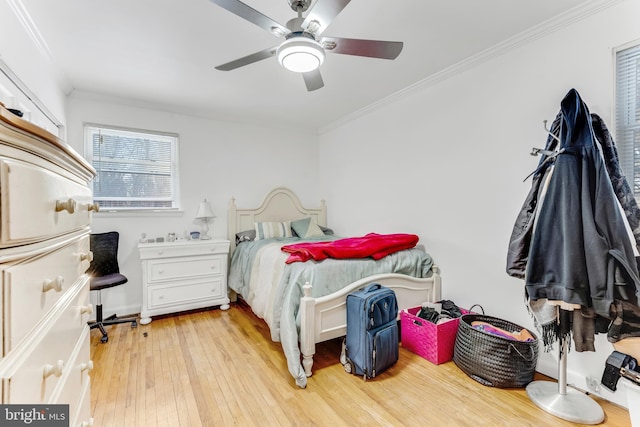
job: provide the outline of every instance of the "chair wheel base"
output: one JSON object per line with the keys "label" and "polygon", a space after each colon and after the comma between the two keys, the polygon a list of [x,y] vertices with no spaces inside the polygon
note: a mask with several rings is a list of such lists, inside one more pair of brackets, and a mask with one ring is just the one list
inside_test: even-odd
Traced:
{"label": "chair wheel base", "polygon": [[138,324],[137,325],[137,321],[132,321],[131,324],[131,328],[137,328]]}
{"label": "chair wheel base", "polygon": [[105,343],[108,342],[108,336],[102,336],[100,340],[101,340],[101,343]]}

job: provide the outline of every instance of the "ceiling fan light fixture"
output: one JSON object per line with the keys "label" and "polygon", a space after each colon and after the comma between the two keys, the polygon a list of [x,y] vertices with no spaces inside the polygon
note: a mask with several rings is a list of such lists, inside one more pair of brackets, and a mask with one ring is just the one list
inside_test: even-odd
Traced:
{"label": "ceiling fan light fixture", "polygon": [[304,73],[312,71],[320,67],[323,62],[325,57],[325,53],[322,45],[315,40],[307,37],[295,37],[285,41],[277,48],[277,57],[280,64],[285,68],[291,71],[299,73]]}

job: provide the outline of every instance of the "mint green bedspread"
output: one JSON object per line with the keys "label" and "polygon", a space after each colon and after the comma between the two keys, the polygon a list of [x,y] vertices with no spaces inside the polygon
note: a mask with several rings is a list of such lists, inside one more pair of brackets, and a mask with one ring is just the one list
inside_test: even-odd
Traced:
{"label": "mint green bedspread", "polygon": [[270,239],[240,243],[234,251],[229,271],[228,286],[243,297],[257,316],[265,320],[270,329],[272,341],[281,342],[287,361],[289,371],[299,387],[306,387],[306,376],[300,361],[300,353],[298,341],[300,324],[299,312],[300,300],[303,295],[303,286],[307,283],[312,284],[312,297],[318,297],[328,295],[364,277],[384,273],[397,273],[417,277],[428,277],[433,263],[431,256],[423,250],[416,248],[396,252],[376,261],[370,258],[356,259],[328,259],[321,261],[296,262],[289,264],[285,264],[288,255],[279,249],[284,245],[306,241],[333,240],[337,236],[327,236],[323,238],[312,240],[296,238]]}

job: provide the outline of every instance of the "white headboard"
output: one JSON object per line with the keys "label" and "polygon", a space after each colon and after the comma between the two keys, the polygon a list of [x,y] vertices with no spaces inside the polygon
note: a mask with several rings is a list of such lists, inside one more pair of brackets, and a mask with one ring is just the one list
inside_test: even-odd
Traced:
{"label": "white headboard", "polygon": [[231,198],[228,211],[228,238],[231,243],[231,253],[235,247],[235,234],[242,231],[254,229],[254,222],[273,221],[285,221],[301,219],[305,217],[312,217],[318,225],[327,226],[325,201],[321,200],[319,208],[304,208],[294,192],[287,188],[283,187],[278,187],[269,192],[263,201],[261,205],[256,208],[246,209],[241,209],[236,206],[235,202],[235,198]]}

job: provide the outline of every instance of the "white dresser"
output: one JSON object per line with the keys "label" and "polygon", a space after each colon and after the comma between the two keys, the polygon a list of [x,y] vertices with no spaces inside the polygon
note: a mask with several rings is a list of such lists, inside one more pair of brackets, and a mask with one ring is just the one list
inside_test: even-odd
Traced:
{"label": "white dresser", "polygon": [[218,305],[224,310],[229,308],[229,300],[227,292],[227,269],[230,241],[213,239],[156,243],[140,243],[138,246],[142,263],[142,293],[141,324],[148,324],[153,316]]}
{"label": "white dresser", "polygon": [[90,261],[89,242],[91,211],[96,209],[88,183],[95,173],[92,167],[74,151],[55,136],[13,115],[0,104],[0,264],[2,288],[0,294],[0,330],[2,341],[0,364],[0,379],[2,383],[1,403],[30,405],[69,404],[70,426],[89,426],[93,424],[90,412],[90,331],[87,321],[91,318],[92,308],[89,302],[89,280],[85,273]]}

